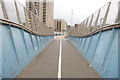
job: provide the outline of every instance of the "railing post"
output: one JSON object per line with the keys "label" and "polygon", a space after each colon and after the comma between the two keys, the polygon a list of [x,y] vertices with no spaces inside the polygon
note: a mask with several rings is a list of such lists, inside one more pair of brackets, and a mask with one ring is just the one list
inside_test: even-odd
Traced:
{"label": "railing post", "polygon": [[118,3],[118,13],[115,23],[120,23],[120,0]]}
{"label": "railing post", "polygon": [[101,10],[100,8],[97,16],[96,21],[94,26],[97,27],[98,27],[97,24],[98,24],[98,20],[100,15]]}
{"label": "railing post", "polygon": [[9,19],[8,16],[8,14],[6,10],[5,5],[3,1],[4,0],[1,0],[2,10],[3,8],[3,14],[5,19]]}
{"label": "railing post", "polygon": [[24,7],[23,6],[25,14],[25,18],[26,22],[25,20],[25,26],[29,26],[28,27],[31,31],[32,29],[29,24],[28,20],[29,18],[28,19],[28,14],[26,8]]}
{"label": "railing post", "polygon": [[14,0],[15,6],[17,17],[19,23],[22,24],[20,17],[19,12],[16,1]]}
{"label": "railing post", "polygon": [[111,3],[110,1],[105,15],[103,20],[102,27],[106,25],[106,22],[109,11]]}

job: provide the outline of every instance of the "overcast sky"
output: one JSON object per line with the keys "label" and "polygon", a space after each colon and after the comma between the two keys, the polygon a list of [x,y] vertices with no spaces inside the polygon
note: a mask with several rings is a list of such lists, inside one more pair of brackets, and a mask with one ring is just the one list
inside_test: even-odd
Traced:
{"label": "overcast sky", "polygon": [[[54,0],[54,18],[57,19],[64,19],[69,23],[67,24],[71,24],[71,14],[73,8],[73,24],[78,23],[79,23],[85,19],[97,10],[110,1],[111,0]],[[23,5],[25,4],[25,0],[19,0]]]}

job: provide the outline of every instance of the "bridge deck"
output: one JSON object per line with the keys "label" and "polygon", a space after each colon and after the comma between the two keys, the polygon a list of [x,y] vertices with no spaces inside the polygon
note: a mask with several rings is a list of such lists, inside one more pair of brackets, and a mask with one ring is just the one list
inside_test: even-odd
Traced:
{"label": "bridge deck", "polygon": [[[58,66],[59,56],[60,44],[60,40],[54,40],[49,46],[34,59],[21,73],[17,78],[58,78]],[[71,43],[67,40],[62,40],[62,52],[61,57],[62,55],[61,62],[62,60],[61,69],[61,74],[62,78],[100,78],[100,76],[93,70],[82,56]]]}

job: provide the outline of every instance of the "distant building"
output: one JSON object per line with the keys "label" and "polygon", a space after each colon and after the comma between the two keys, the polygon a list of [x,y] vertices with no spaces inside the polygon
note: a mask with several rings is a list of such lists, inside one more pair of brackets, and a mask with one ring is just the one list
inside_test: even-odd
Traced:
{"label": "distant building", "polygon": [[75,27],[78,27],[79,25],[80,24],[75,24]]}
{"label": "distant building", "polygon": [[61,19],[54,19],[54,27],[56,32],[63,32],[67,30],[67,22],[65,20]]}
{"label": "distant building", "polygon": [[[54,10],[54,1],[52,0],[27,0],[26,3],[26,7],[37,16],[38,16],[40,20],[44,22],[48,27],[53,28],[54,26],[53,14]],[[29,19],[31,19],[31,15],[29,13],[28,16],[29,14]]]}

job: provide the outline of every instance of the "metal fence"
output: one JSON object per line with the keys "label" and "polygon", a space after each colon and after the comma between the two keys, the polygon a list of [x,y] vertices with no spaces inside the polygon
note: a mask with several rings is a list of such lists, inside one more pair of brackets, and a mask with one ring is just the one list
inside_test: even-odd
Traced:
{"label": "metal fence", "polygon": [[74,29],[71,30],[70,35],[77,36],[83,36],[88,34],[94,31],[103,27],[109,26],[115,24],[113,25],[118,24],[120,23],[120,0],[113,0],[111,1],[98,10],[82,22]]}
{"label": "metal fence", "polygon": [[1,22],[6,21],[11,22],[22,25],[19,27],[24,28],[25,28],[25,29],[34,33],[34,34],[43,35],[53,35],[54,30],[51,29],[46,26],[47,25],[43,23],[39,18],[39,17],[34,14],[30,11],[24,6],[16,0],[0,0],[0,20]]}

